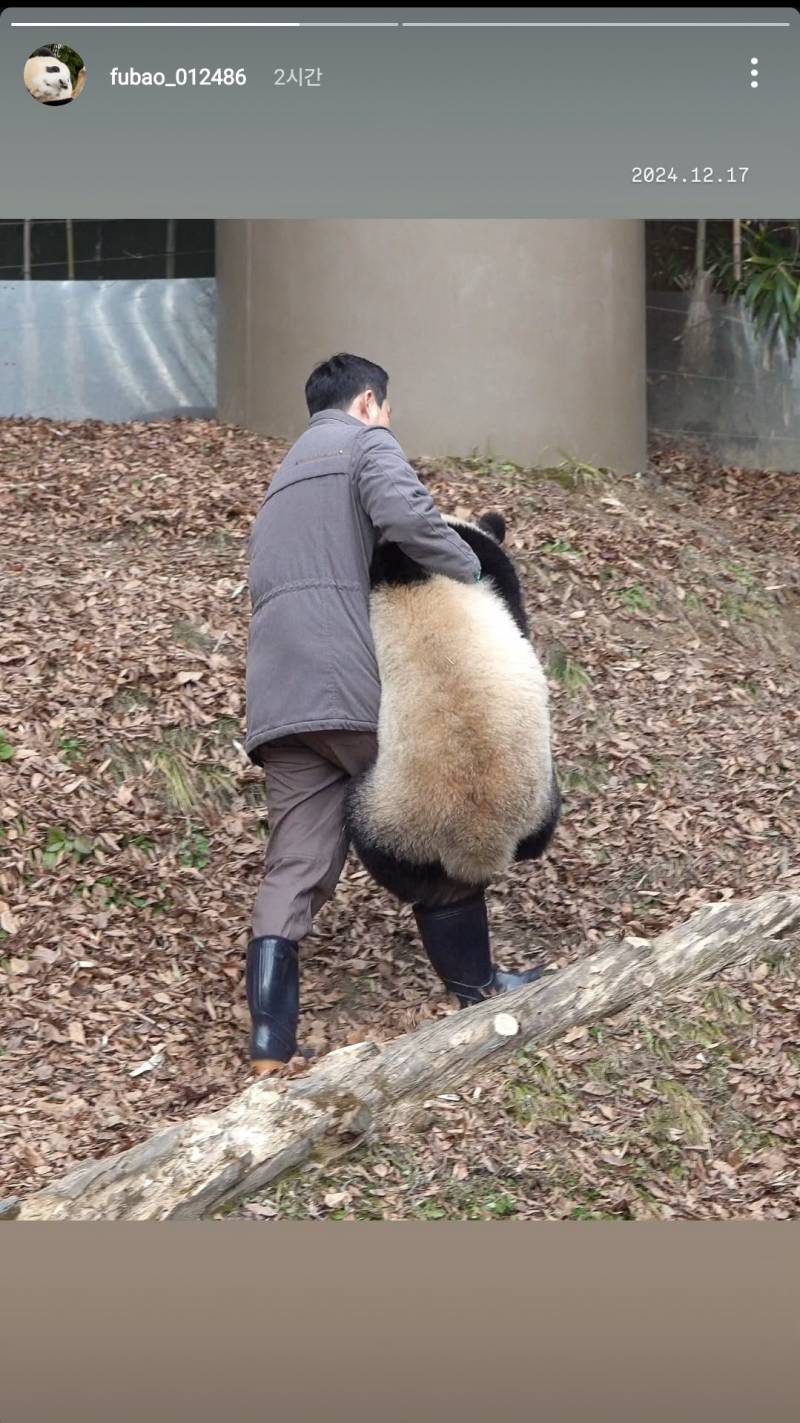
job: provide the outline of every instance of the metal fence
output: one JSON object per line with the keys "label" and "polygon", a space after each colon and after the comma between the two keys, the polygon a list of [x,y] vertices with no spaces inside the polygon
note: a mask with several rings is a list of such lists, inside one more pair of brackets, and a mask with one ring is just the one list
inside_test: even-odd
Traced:
{"label": "metal fence", "polygon": [[651,433],[665,436],[679,444],[697,440],[721,462],[754,468],[800,471],[800,358],[791,359],[782,342],[770,348],[739,304],[711,293],[700,324],[694,309],[692,325],[687,322],[691,298],[685,293],[649,292],[647,306],[648,425]]}
{"label": "metal fence", "polygon": [[0,281],[19,280],[84,280],[142,278],[209,277],[214,275],[214,222],[202,220],[102,220],[66,219],[52,220],[9,219],[0,222]]}
{"label": "metal fence", "polygon": [[0,283],[0,416],[77,420],[127,421],[213,415],[216,410],[216,339],[215,282],[213,278],[148,279],[142,280],[90,281],[20,281]]}

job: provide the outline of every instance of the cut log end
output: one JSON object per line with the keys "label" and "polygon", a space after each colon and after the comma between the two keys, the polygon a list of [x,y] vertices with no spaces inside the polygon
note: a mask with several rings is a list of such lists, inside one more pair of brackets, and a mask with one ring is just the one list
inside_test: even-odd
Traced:
{"label": "cut log end", "polygon": [[514,1037],[520,1032],[520,1025],[517,1019],[513,1015],[506,1013],[498,1013],[493,1022],[494,1031],[501,1037]]}

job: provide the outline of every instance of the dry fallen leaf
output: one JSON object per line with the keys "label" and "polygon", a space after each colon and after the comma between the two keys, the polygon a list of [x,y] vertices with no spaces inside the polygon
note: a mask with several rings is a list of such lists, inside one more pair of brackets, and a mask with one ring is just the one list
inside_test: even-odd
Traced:
{"label": "dry fallen leaf", "polygon": [[148,1059],[129,1070],[129,1076],[133,1077],[137,1077],[155,1070],[164,1060],[164,1054],[157,1051]]}
{"label": "dry fallen leaf", "polygon": [[562,1042],[569,1044],[587,1039],[589,1034],[587,1026],[577,1025],[566,1032],[563,1037]]}
{"label": "dry fallen leaf", "polygon": [[326,1207],[333,1209],[345,1203],[348,1199],[348,1193],[344,1191],[327,1192],[323,1199]]}
{"label": "dry fallen leaf", "polygon": [[7,934],[11,936],[17,933],[19,928],[19,922],[8,905],[4,902],[0,901],[0,928]]}

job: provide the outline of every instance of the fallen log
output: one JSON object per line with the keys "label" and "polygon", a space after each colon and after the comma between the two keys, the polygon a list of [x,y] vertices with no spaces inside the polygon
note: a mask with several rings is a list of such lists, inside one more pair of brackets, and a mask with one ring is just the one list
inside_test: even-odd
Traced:
{"label": "fallen log", "polygon": [[521,1050],[554,1041],[571,1027],[595,1022],[692,980],[712,976],[728,966],[756,958],[788,932],[800,926],[800,894],[771,892],[751,901],[729,901],[708,906],[654,940],[625,939],[610,943],[581,961],[524,988],[428,1024],[382,1046],[369,1041],[332,1052],[303,1076],[280,1083],[258,1080],[220,1111],[160,1130],[144,1143],[115,1156],[88,1163],[26,1198],[0,1202],[0,1218],[26,1220],[170,1220],[199,1218],[267,1185],[289,1169],[371,1135],[388,1124],[408,1103],[463,1083],[480,1069],[495,1065]]}

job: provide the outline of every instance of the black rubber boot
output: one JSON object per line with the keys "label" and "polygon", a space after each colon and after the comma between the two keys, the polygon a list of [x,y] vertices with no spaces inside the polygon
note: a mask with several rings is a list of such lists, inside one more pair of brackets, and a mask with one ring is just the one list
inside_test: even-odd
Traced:
{"label": "black rubber boot", "polygon": [[254,1070],[259,1073],[268,1072],[288,1062],[297,1050],[297,1030],[299,1011],[299,971],[297,943],[278,937],[261,937],[250,941],[248,946],[246,976],[247,999],[252,1021],[250,1056]]}
{"label": "black rubber boot", "polygon": [[545,970],[539,967],[517,974],[502,971],[492,963],[486,902],[484,894],[480,893],[465,900],[436,909],[426,909],[418,905],[414,907],[415,917],[425,950],[434,969],[449,991],[457,997],[461,1008],[473,1005],[499,993],[512,991],[540,978]]}

